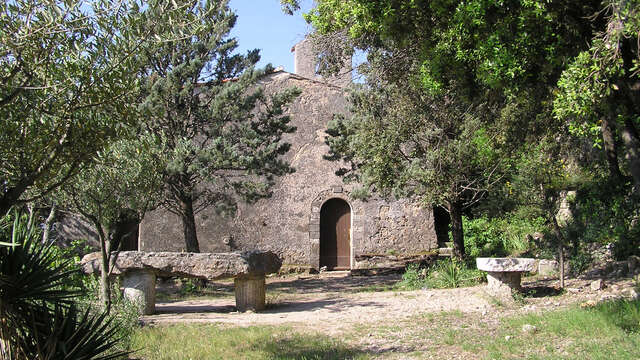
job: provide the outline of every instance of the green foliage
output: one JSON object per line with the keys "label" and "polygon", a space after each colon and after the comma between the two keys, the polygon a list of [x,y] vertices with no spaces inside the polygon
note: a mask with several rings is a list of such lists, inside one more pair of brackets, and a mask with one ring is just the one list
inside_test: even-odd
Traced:
{"label": "green foliage", "polygon": [[[348,119],[337,117],[328,125],[328,142],[331,152],[328,159],[344,159],[352,162],[352,167],[340,170],[349,180],[358,180],[366,187],[372,186],[380,192],[397,196],[418,197],[425,203],[442,203],[460,201],[464,203],[472,203],[492,186],[503,164],[499,145],[495,140],[494,128],[486,121],[493,109],[487,104],[470,105],[457,101],[455,92],[449,93],[451,101],[443,105],[440,98],[431,98],[422,94],[420,90],[394,84],[373,84],[352,93],[350,99],[353,116]],[[475,186],[467,186],[471,180]]]}
{"label": "green foliage", "polygon": [[[328,126],[329,144],[334,158],[340,156],[352,164],[343,173],[382,193],[418,198],[426,204],[446,206],[451,212],[455,250],[459,251],[463,241],[459,217],[462,210],[480,204],[518,171],[518,156],[529,152],[528,146],[534,146],[546,138],[555,142],[557,133],[564,133],[561,121],[549,122],[551,114],[550,98],[567,58],[577,55],[591,35],[591,25],[587,18],[599,8],[599,1],[572,1],[559,4],[523,0],[501,1],[383,1],[373,2],[360,0],[340,1],[319,1],[306,17],[320,33],[342,32],[349,35],[354,47],[368,52],[368,62],[358,70],[367,77],[367,86],[351,98],[353,118],[336,121]],[[552,184],[559,185],[555,166],[541,176],[546,180],[553,172]],[[526,175],[537,176],[532,170]],[[540,182],[534,182],[536,192]]]}
{"label": "green foliage", "polygon": [[[603,17],[598,30],[590,41],[590,48],[581,53],[567,66],[558,82],[559,89],[554,100],[554,113],[557,118],[570,123],[570,131],[575,135],[589,139],[595,147],[605,149],[613,177],[621,177],[621,173],[630,173],[635,183],[636,188],[640,188],[640,139],[638,135],[638,129],[640,125],[640,89],[637,85],[640,80],[640,54],[639,50],[640,18],[640,1],[607,0],[602,2],[603,9],[598,15]],[[621,161],[619,153],[624,148],[626,161]]]}
{"label": "green foliage", "polygon": [[140,53],[141,58],[156,66],[145,75],[139,109],[146,119],[144,128],[163,141],[155,144],[158,153],[163,154],[160,173],[164,187],[163,206],[181,217],[184,224],[187,251],[199,251],[196,235],[194,215],[205,208],[213,207],[220,213],[228,214],[234,211],[236,202],[241,199],[250,202],[269,196],[275,177],[294,171],[282,157],[291,146],[283,140],[283,135],[295,131],[285,110],[290,101],[300,93],[297,89],[286,89],[278,93],[267,95],[257,81],[274,70],[270,65],[264,70],[254,69],[259,59],[258,50],[252,50],[243,55],[234,53],[238,45],[236,40],[228,35],[237,18],[228,6],[228,1],[193,1],[179,0],[179,4],[185,6],[184,17],[198,22],[199,28],[180,39],[158,43]]}
{"label": "green foliage", "polygon": [[470,268],[465,263],[455,259],[439,260],[432,268],[422,268],[417,264],[410,264],[403,275],[402,280],[395,285],[395,289],[408,290],[413,290],[425,288],[454,288],[472,286],[478,284],[484,280],[484,273],[478,270]]}
{"label": "green foliage", "polygon": [[579,274],[588,269],[589,265],[593,262],[592,254],[579,250],[573,254],[569,259],[569,268],[573,274]]}
{"label": "green foliage", "polygon": [[581,52],[565,70],[558,83],[560,89],[554,101],[554,112],[559,118],[571,120],[571,132],[581,136],[590,136],[598,144],[602,140],[598,138],[600,117],[604,115],[613,119],[620,115],[628,116],[630,112],[638,111],[627,107],[625,96],[634,96],[623,88],[625,82],[633,83],[638,80],[638,63],[640,59],[637,54],[627,54],[632,52],[640,29],[640,13],[638,1],[623,1],[611,0],[603,2],[603,12],[606,16],[607,24],[606,30],[596,33],[588,50]]}
{"label": "green foliage", "polygon": [[435,267],[431,270],[427,276],[427,284],[432,288],[453,288],[471,286],[478,284],[484,280],[485,274],[481,271],[471,268],[464,262],[454,259],[437,262]]}
{"label": "green foliage", "polygon": [[524,219],[512,215],[502,218],[491,218],[484,216],[473,219],[463,218],[465,233],[465,248],[468,254],[471,258],[480,257],[491,257],[516,256],[525,252],[533,245],[528,243],[527,236],[535,232],[542,232],[546,228],[545,219],[539,217],[531,219]]}
{"label": "green foliage", "polygon": [[402,279],[396,286],[397,289],[409,290],[413,290],[420,289],[425,287],[425,278],[427,271],[426,269],[422,268],[417,264],[409,264],[406,269],[403,275],[402,274]]}
{"label": "green foliage", "polygon": [[201,286],[198,283],[199,280],[189,278],[187,279],[183,279],[181,283],[182,283],[180,290],[180,294],[181,296],[185,296],[192,295],[200,290]]}
{"label": "green foliage", "polygon": [[[121,341],[116,324],[108,317],[107,313],[96,313],[88,307],[83,311],[75,301],[79,294],[78,289],[71,289],[66,279],[78,270],[70,267],[69,261],[60,260],[53,244],[40,244],[40,236],[33,226],[24,223],[24,217],[16,216],[13,228],[13,242],[20,246],[0,246],[0,336],[5,342],[1,350],[3,359],[60,359],[64,358],[83,359],[114,359],[123,357],[128,352],[113,350],[114,345]],[[6,238],[2,238],[3,242],[8,242]]]}
{"label": "green foliage", "polygon": [[603,175],[585,183],[578,190],[577,195],[572,207],[573,220],[568,226],[568,232],[570,240],[577,251],[582,251],[584,245],[593,243],[601,245],[613,244],[613,252],[615,257],[621,260],[625,259],[630,255],[640,255],[640,226],[634,225],[633,220],[638,214],[637,203],[631,195],[630,186],[623,184],[613,183]]}
{"label": "green foliage", "polygon": [[[72,240],[66,248],[55,244],[51,247],[52,267],[67,266],[80,263],[81,257],[83,255],[92,252],[92,248],[87,244],[87,240]],[[84,275],[79,269],[75,268],[74,272],[70,272],[62,285],[64,289],[75,290],[81,289],[79,290],[84,294],[92,293],[92,291],[95,287],[93,278]]]}
{"label": "green foliage", "polygon": [[95,156],[91,165],[87,167],[76,176],[73,182],[65,183],[54,196],[58,203],[63,204],[67,210],[81,214],[90,220],[101,240],[108,241],[114,231],[117,223],[125,213],[134,213],[137,218],[141,219],[146,211],[156,206],[160,191],[160,162],[163,155],[156,150],[155,143],[162,141],[144,133],[133,134],[134,129],[127,129],[129,134],[121,139],[113,142]]}
{"label": "green foliage", "polygon": [[287,14],[290,15],[294,15],[292,14],[300,9],[299,1],[295,0],[281,0],[280,2],[282,7],[282,11]]}
{"label": "green foliage", "polygon": [[103,360],[123,358],[128,352],[113,351],[113,346],[120,341],[117,332],[117,327],[112,322],[107,313],[95,314],[89,309],[82,311],[78,309],[76,303],[66,307],[57,306],[52,310],[37,315],[45,316],[47,321],[43,324],[36,321],[31,323],[30,333],[22,335],[18,343],[19,351],[24,353],[26,359],[61,359],[65,358],[83,360]]}
{"label": "green foliage", "polygon": [[524,305],[527,303],[524,292],[519,291],[512,291],[511,296],[515,303],[519,304],[520,305]]}
{"label": "green foliage", "polygon": [[640,302],[637,300],[633,301],[623,300],[618,300],[616,301],[604,302],[591,311],[599,315],[604,317],[608,320],[615,326],[620,328],[627,332],[634,333],[640,333]]}
{"label": "green foliage", "polygon": [[[139,52],[154,43],[182,36],[181,33],[200,25],[183,20],[182,9],[169,2],[152,0],[147,2],[104,0],[78,0],[52,1],[16,0],[0,4],[0,72],[0,116],[3,120],[0,127],[0,215],[5,215],[12,205],[45,195],[76,174],[113,140],[119,138],[123,125],[135,123],[138,118],[134,102],[139,86],[139,74],[152,64],[140,62]],[[163,38],[158,35],[158,30],[163,30]],[[164,31],[171,26],[172,32]]]}
{"label": "green foliage", "polygon": [[[114,345],[113,350],[117,352],[126,352],[137,351],[137,348],[132,346],[132,341],[134,333],[140,328],[140,323],[139,319],[141,311],[140,305],[132,302],[125,298],[123,293],[120,290],[119,284],[113,284],[112,293],[114,294],[109,315],[113,322],[116,336],[120,340]],[[93,289],[89,294],[93,294],[93,301],[90,303],[96,303],[99,299],[98,295],[99,283],[94,278],[92,286],[85,285],[87,289]]]}
{"label": "green foliage", "polygon": [[[345,30],[355,41],[356,47],[365,48],[382,43],[387,47],[414,48],[420,67],[413,75],[422,77],[422,83],[432,90],[450,86],[452,82],[461,81],[468,85],[474,84],[491,88],[507,88],[509,92],[526,87],[544,86],[555,81],[567,57],[575,55],[592,34],[587,16],[594,14],[599,8],[600,1],[573,1],[560,4],[524,0],[498,1],[432,1],[420,0],[408,2],[351,0],[345,1],[326,0],[317,2],[315,8],[304,17],[321,33]],[[539,83],[532,84],[533,79]]]}
{"label": "green foliage", "polygon": [[[122,137],[97,154],[91,164],[78,174],[74,180],[63,185],[53,196],[56,202],[63,205],[70,211],[83,215],[91,223],[99,238],[103,264],[101,271],[109,273],[108,265],[112,251],[112,241],[117,230],[116,225],[125,217],[131,217],[138,221],[143,218],[145,212],[156,206],[161,190],[161,159],[163,155],[154,145],[161,140],[141,131],[134,132],[135,129],[127,128]],[[111,300],[109,280],[109,276],[102,276],[103,288],[102,300],[108,306]]]}

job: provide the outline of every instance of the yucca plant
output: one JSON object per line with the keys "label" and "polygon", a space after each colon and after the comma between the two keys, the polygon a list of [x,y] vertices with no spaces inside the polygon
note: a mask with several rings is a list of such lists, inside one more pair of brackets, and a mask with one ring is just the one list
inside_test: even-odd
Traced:
{"label": "yucca plant", "polygon": [[123,357],[126,352],[110,352],[110,347],[119,341],[116,325],[109,319],[106,313],[94,314],[90,308],[80,312],[75,302],[79,292],[64,285],[65,280],[74,270],[67,261],[60,263],[56,257],[52,244],[43,244],[39,242],[40,237],[31,221],[16,214],[10,237],[4,235],[0,241],[7,244],[0,247],[0,358],[10,360],[36,359],[40,360],[67,359],[114,359]]}

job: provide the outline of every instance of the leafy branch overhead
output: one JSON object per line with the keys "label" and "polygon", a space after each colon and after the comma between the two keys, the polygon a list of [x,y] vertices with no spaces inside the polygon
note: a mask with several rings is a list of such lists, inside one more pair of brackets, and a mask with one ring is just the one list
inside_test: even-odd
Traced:
{"label": "leafy branch overhead", "polygon": [[136,122],[138,118],[134,100],[139,89],[141,73],[147,66],[137,54],[152,45],[183,36],[201,25],[182,18],[184,3],[179,7],[173,2],[158,1],[138,2],[134,1],[80,0],[44,2],[29,0],[17,0],[0,4],[0,23],[3,30],[0,34],[0,116],[2,120],[0,137],[0,213],[5,214],[12,205],[26,202],[46,195],[78,173],[79,169],[90,162],[94,155],[120,136],[123,128]]}
{"label": "leafy branch overhead", "polygon": [[[358,70],[366,76],[366,86],[357,86],[351,98],[353,117],[335,120],[329,127],[330,158],[347,160],[351,166],[340,173],[384,194],[421,197],[427,204],[441,205],[449,210],[455,247],[459,254],[463,251],[461,209],[470,205],[482,207],[485,200],[503,193],[505,189],[525,182],[517,181],[525,154],[537,144],[545,144],[541,158],[560,156],[567,160],[574,158],[582,140],[571,137],[564,116],[554,117],[553,99],[558,97],[558,85],[562,86],[565,66],[589,48],[587,44],[609,43],[612,52],[624,57],[615,44],[628,44],[618,48],[633,51],[638,32],[610,31],[634,26],[622,25],[621,18],[633,25],[638,2],[606,1],[603,10],[601,1],[538,2],[534,1],[413,1],[409,2],[352,0],[346,1],[316,1],[314,8],[304,16],[321,35],[347,34],[352,48],[336,55],[334,48],[319,48],[323,56],[341,57],[354,49],[366,51],[368,61]],[[589,70],[577,65],[574,71],[592,73],[609,68],[602,62]],[[554,167],[553,179],[562,179],[566,168]],[[628,131],[630,143],[637,141],[637,132]],[[608,29],[605,34],[594,37],[593,29]],[[634,173],[634,151],[630,153],[630,172]],[[593,53],[610,60],[615,58],[600,51]],[[591,93],[586,92],[585,97],[589,102]],[[563,109],[556,104],[557,115]],[[634,73],[630,66],[624,73]],[[506,198],[504,204],[514,201]]]}

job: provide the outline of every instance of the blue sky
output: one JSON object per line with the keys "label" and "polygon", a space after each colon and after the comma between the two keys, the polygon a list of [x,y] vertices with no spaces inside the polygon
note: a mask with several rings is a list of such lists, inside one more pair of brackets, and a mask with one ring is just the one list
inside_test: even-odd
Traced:
{"label": "blue sky", "polygon": [[[261,59],[259,66],[263,66],[270,62],[274,67],[283,66],[286,71],[293,72],[293,55],[290,51],[293,45],[302,40],[311,29],[302,18],[301,11],[291,16],[282,13],[279,0],[230,0],[230,8],[234,10],[238,16],[236,26],[232,29],[231,36],[237,38],[239,43],[238,51],[243,54],[249,49],[260,49]],[[302,0],[301,5],[303,13],[307,11],[312,7],[312,0]]]}

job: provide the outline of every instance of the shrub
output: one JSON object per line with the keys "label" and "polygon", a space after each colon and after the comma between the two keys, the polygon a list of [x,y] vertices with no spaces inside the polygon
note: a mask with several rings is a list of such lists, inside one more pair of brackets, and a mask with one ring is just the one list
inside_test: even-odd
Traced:
{"label": "shrub", "polygon": [[471,258],[480,257],[517,255],[526,252],[530,246],[527,239],[527,235],[535,232],[539,232],[545,228],[544,219],[540,217],[529,219],[525,219],[514,216],[510,216],[503,218],[489,218],[485,216],[474,219],[469,219],[463,216],[463,223],[465,239],[465,251]]}
{"label": "shrub", "polygon": [[404,274],[402,276],[402,280],[396,284],[396,289],[411,290],[419,289],[425,286],[425,279],[426,269],[422,269],[418,264],[409,264],[406,269]]}
{"label": "shrub", "polygon": [[620,260],[624,260],[630,255],[640,255],[640,225],[637,225],[637,220],[640,216],[640,209],[637,205],[639,199],[633,195],[630,185],[612,183],[606,177],[587,183],[579,189],[573,207],[573,221],[570,225],[570,238],[573,248],[577,249],[579,244],[594,243],[602,245],[612,243],[614,256]]}
{"label": "shrub", "polygon": [[574,274],[579,274],[586,270],[593,261],[591,254],[584,251],[578,251],[577,253],[569,258],[569,265],[570,271]]}
{"label": "shrub", "polygon": [[403,275],[402,280],[394,288],[404,290],[413,290],[425,288],[453,288],[471,286],[478,284],[484,280],[484,273],[476,269],[469,268],[465,263],[454,259],[440,260],[431,269],[421,268],[416,264],[410,264]]}
{"label": "shrub", "polygon": [[426,277],[426,283],[429,288],[453,288],[471,286],[481,283],[485,278],[484,272],[471,268],[463,262],[459,261],[455,259],[443,260],[439,261],[429,272]]}
{"label": "shrub", "polygon": [[115,345],[122,340],[117,324],[107,313],[94,311],[90,306],[82,310],[83,305],[77,301],[79,294],[78,290],[69,287],[66,282],[77,269],[72,268],[69,261],[59,261],[53,244],[42,244],[38,232],[22,216],[15,216],[10,239],[7,235],[0,238],[0,242],[12,244],[0,246],[0,337],[5,341],[0,350],[0,358],[13,360],[34,359],[114,359],[123,357],[127,352],[112,349]]}

